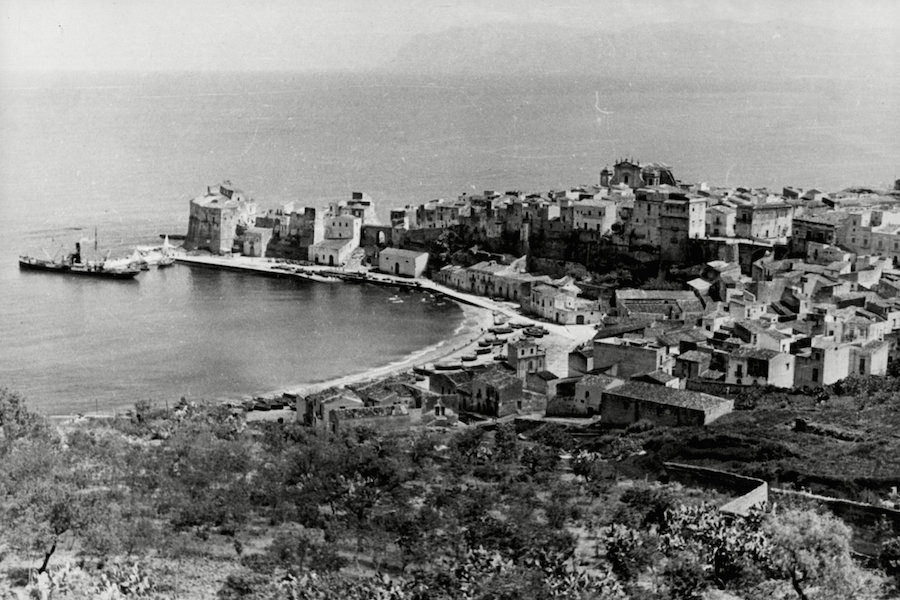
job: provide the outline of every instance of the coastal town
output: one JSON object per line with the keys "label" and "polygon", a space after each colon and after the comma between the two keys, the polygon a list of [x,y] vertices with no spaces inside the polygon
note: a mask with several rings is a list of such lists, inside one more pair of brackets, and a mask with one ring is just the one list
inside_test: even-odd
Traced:
{"label": "coastal town", "polygon": [[850,188],[836,192],[785,186],[781,191],[682,183],[666,164],[622,159],[599,173],[599,184],[539,193],[488,191],[391,209],[388,224],[379,220],[374,199],[359,191],[323,210],[289,203],[266,211],[227,180],[192,200],[182,262],[330,281],[366,282],[441,294],[493,312],[480,334],[446,356],[374,379],[284,393],[303,424],[335,431],[362,425],[382,430],[523,418],[576,419],[615,427],[646,421],[662,425],[705,425],[734,410],[734,395],[756,388],[815,391],[851,376],[882,376],[897,365],[900,313],[900,180],[889,190]]}

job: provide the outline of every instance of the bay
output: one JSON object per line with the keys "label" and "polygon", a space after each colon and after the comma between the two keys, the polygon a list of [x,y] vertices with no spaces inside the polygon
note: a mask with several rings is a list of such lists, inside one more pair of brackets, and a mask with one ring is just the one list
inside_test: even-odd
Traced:
{"label": "bay", "polygon": [[717,82],[613,80],[598,77],[443,78],[351,74],[107,73],[4,76],[0,82],[0,209],[5,225],[0,241],[0,384],[17,388],[44,412],[64,412],[125,407],[140,399],[173,400],[179,397],[232,397],[382,365],[443,339],[460,325],[460,309],[427,302],[388,303],[385,289],[303,284],[182,268],[146,273],[133,284],[76,280],[17,271],[16,255],[70,250],[75,241],[99,233],[99,247],[120,255],[135,244],[159,243],[158,233],[186,231],[189,199],[221,179],[229,179],[269,208],[289,201],[322,208],[359,190],[371,194],[383,219],[391,207],[488,189],[545,190],[598,182],[600,169],[621,156],[669,163],[679,179],[732,185],[821,187],[829,191],[853,185],[888,185],[895,178],[900,150],[900,111],[889,81],[794,80]]}

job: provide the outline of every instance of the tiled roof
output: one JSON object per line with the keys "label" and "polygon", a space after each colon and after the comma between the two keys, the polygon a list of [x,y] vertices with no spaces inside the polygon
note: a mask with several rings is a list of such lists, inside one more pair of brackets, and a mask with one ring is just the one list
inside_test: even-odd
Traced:
{"label": "tiled roof", "polygon": [[423,256],[427,256],[428,252],[423,252],[392,248],[386,248],[381,251],[381,256],[410,258],[415,259]]}
{"label": "tiled roof", "polygon": [[507,371],[497,370],[490,370],[475,376],[472,382],[473,385],[481,383],[500,389],[514,386],[521,383],[517,376]]}
{"label": "tiled roof", "polygon": [[774,350],[748,347],[741,347],[734,350],[731,354],[732,357],[739,358],[749,358],[765,360],[767,361],[779,355],[780,353]]}
{"label": "tiled roof", "polygon": [[587,386],[602,386],[607,389],[610,389],[624,383],[624,380],[604,374],[591,374],[583,377],[578,383],[579,384]]}
{"label": "tiled roof", "polygon": [[597,340],[606,338],[617,337],[625,333],[642,331],[654,321],[651,319],[630,319],[610,324],[599,329],[592,339]]}
{"label": "tiled roof", "polygon": [[560,378],[555,374],[550,371],[546,370],[542,370],[533,374],[544,381],[550,381]]}
{"label": "tiled roof", "polygon": [[695,294],[691,291],[677,290],[655,290],[633,289],[624,289],[615,291],[616,301],[639,300],[696,300]]}
{"label": "tiled roof", "polygon": [[711,356],[707,353],[696,350],[690,350],[692,351],[685,352],[677,356],[675,360],[682,360],[690,362],[695,362],[699,363],[708,362],[711,360]]}
{"label": "tiled roof", "polygon": [[664,371],[657,369],[657,370],[633,375],[631,379],[636,380],[650,380],[664,384],[678,378]]}
{"label": "tiled roof", "polygon": [[648,383],[632,381],[614,389],[606,391],[604,395],[608,394],[673,406],[699,410],[708,410],[716,408],[729,401],[723,398],[699,392],[675,389]]}
{"label": "tiled roof", "polygon": [[890,345],[887,341],[874,340],[866,343],[860,347],[860,352],[863,354],[872,354],[881,350]]}
{"label": "tiled roof", "polygon": [[339,411],[332,412],[332,418],[340,420],[347,419],[356,419],[378,417],[388,417],[405,416],[409,414],[407,406],[400,404],[395,405],[367,407],[349,408]]}

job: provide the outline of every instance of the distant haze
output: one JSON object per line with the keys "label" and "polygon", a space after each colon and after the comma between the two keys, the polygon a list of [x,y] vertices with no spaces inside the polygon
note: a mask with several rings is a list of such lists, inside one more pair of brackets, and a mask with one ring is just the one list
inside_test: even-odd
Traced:
{"label": "distant haze", "polygon": [[[699,56],[703,72],[712,75],[745,67],[764,75],[771,69],[780,74],[793,68],[796,75],[812,66],[819,72],[845,70],[873,74],[894,67],[888,78],[900,71],[896,58],[900,36],[900,3],[893,0],[845,0],[780,2],[731,0],[575,1],[550,3],[528,0],[490,2],[435,0],[417,2],[394,0],[275,0],[254,3],[248,0],[140,1],[81,0],[75,3],[44,0],[6,0],[0,3],[0,71],[309,71],[389,69],[404,70],[473,71],[598,71],[601,62],[635,61],[649,72],[687,71],[691,56]],[[763,24],[755,36],[747,24]],[[721,59],[734,53],[736,63]],[[639,36],[622,31],[637,28]]]}

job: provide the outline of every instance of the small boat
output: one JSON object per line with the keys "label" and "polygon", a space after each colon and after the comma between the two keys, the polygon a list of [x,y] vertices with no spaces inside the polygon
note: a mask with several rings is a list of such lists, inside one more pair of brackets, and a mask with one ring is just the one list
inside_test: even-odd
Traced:
{"label": "small boat", "polygon": [[486,346],[488,347],[479,347],[475,349],[475,353],[478,355],[489,354],[492,350],[491,345]]}
{"label": "small boat", "polygon": [[461,356],[461,360],[464,362],[471,362],[477,360],[477,355],[475,354],[466,354]]}
{"label": "small boat", "polygon": [[175,263],[175,257],[171,256],[166,256],[162,258],[157,262],[157,268],[162,269],[170,266]]}
{"label": "small boat", "polygon": [[311,273],[307,273],[306,276],[309,279],[321,283],[337,283],[341,281],[339,277],[322,275]]}

